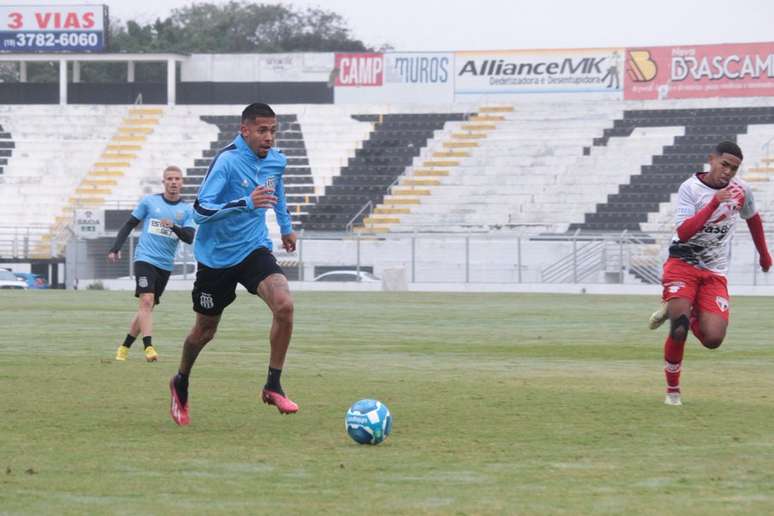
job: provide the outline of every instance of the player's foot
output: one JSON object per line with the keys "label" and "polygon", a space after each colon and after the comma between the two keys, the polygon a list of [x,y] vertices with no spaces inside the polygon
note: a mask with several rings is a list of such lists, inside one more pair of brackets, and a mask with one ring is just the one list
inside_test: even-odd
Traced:
{"label": "player's foot", "polygon": [[187,381],[178,374],[172,377],[169,382],[171,398],[170,413],[173,420],[177,425],[184,426],[190,423],[188,402],[187,404],[188,386]]}
{"label": "player's foot", "polygon": [[667,303],[663,303],[661,307],[650,316],[649,321],[649,329],[654,330],[661,326],[668,318]]}
{"label": "player's foot", "polygon": [[669,405],[676,406],[680,406],[682,405],[680,392],[670,392],[666,394],[664,404]]}
{"label": "player's foot", "polygon": [[264,403],[276,406],[281,414],[286,414],[296,413],[299,409],[298,405],[288,398],[281,394],[264,388],[262,392],[262,399]]}
{"label": "player's foot", "polygon": [[129,349],[131,349],[125,346],[121,345],[120,345],[117,350],[115,360],[118,361],[126,361],[128,357]]}
{"label": "player's foot", "polygon": [[156,362],[158,359],[158,354],[154,348],[153,346],[147,346],[144,351],[145,357],[147,362]]}

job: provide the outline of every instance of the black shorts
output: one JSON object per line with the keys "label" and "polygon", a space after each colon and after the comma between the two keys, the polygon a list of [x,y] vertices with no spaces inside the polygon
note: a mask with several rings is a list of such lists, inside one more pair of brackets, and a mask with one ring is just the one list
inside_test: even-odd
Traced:
{"label": "black shorts", "polygon": [[193,308],[195,312],[205,315],[220,315],[227,306],[233,302],[236,297],[235,291],[237,283],[241,284],[252,294],[257,295],[257,290],[260,283],[269,276],[276,273],[285,275],[272,253],[267,248],[261,247],[253,252],[237,265],[222,269],[214,269],[198,263],[196,278],[192,292]]}
{"label": "black shorts", "polygon": [[171,272],[157,267],[149,263],[142,261],[135,261],[134,265],[135,283],[136,281],[135,297],[139,297],[141,294],[150,293],[154,293],[154,304],[159,304],[161,296],[166,288]]}

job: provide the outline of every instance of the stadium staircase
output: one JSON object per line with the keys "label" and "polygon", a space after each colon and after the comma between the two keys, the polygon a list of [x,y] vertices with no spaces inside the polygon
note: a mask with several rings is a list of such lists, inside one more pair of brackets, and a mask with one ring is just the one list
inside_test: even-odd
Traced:
{"label": "stadium staircase", "polygon": [[487,138],[490,132],[496,129],[497,123],[503,121],[504,117],[499,113],[512,112],[513,106],[482,106],[476,114],[470,115],[465,123],[460,124],[456,130],[442,133],[441,137],[433,141],[441,147],[426,152],[427,157],[420,159],[421,164],[410,167],[389,186],[389,193],[380,204],[375,207],[370,215],[362,220],[362,224],[354,228],[355,232],[370,233],[388,233],[392,226],[400,223],[402,216],[411,214],[413,206],[419,205],[425,197],[431,195],[434,187],[441,186],[443,177],[449,176],[450,170],[461,165],[461,159],[471,157],[471,151],[480,146],[480,141]]}
{"label": "stadium staircase", "polygon": [[[774,124],[774,107],[736,107],[729,108],[627,110],[620,119],[615,120],[611,128],[605,129],[602,137],[593,140],[594,146],[605,146],[615,139],[629,137],[636,129],[667,127],[684,127],[684,134],[675,136],[674,141],[652,157],[652,164],[642,165],[641,172],[619,185],[617,192],[609,195],[606,201],[597,205],[595,210],[586,214],[584,222],[571,224],[569,230],[587,232],[614,231],[644,231],[643,224],[647,223],[650,215],[660,212],[662,203],[667,203],[683,181],[693,173],[702,170],[709,154],[717,143],[722,140],[736,141],[748,132],[749,126],[757,124]],[[743,176],[750,181],[768,180],[772,161],[767,156],[763,165],[749,169],[752,174]]]}
{"label": "stadium staircase", "polygon": [[0,125],[0,175],[2,175],[4,171],[4,167],[6,166],[15,146],[11,133],[5,131],[2,125]]}
{"label": "stadium staircase", "polygon": [[[600,186],[593,179],[604,152],[583,157],[583,147],[622,113],[621,103],[535,101],[509,105],[493,105],[471,108],[478,113],[465,123],[451,124],[435,137],[393,186],[401,195],[391,195],[376,209],[363,230],[373,227],[393,233],[418,232],[466,232],[530,226],[566,228],[574,213],[581,215],[594,205],[589,199],[600,199]],[[582,161],[588,165],[581,175],[591,176],[593,185],[587,188],[577,180],[578,168]],[[619,160],[631,155],[632,147],[613,149]],[[650,154],[654,135],[643,135]],[[394,198],[399,202],[404,199],[408,206],[388,205]],[[414,184],[416,180],[426,179],[422,174],[433,174],[430,181]],[[616,168],[611,173],[617,178],[621,171]]]}
{"label": "stadium staircase", "polygon": [[[354,120],[373,123],[373,129],[368,138],[342,168],[338,176],[332,178],[332,184],[325,188],[325,192],[301,219],[303,228],[308,231],[343,231],[359,224],[381,203],[379,215],[395,215],[416,201],[416,197],[422,194],[421,190],[427,183],[406,183],[402,190],[398,188],[394,194],[405,194],[385,197],[386,192],[395,185],[404,172],[438,130],[443,129],[447,122],[464,120],[467,116],[462,113],[398,113],[388,114],[353,115]],[[425,171],[427,173],[412,179],[431,179],[438,176],[448,158],[441,158]]]}
{"label": "stadium staircase", "polygon": [[117,185],[118,181],[142,152],[145,142],[159,122],[164,112],[163,108],[152,107],[131,107],[102,153],[99,160],[92,165],[60,210],[48,232],[43,235],[40,241],[31,253],[32,257],[45,257],[61,254],[71,234],[66,228],[73,222],[73,211],[79,208],[102,207]]}
{"label": "stadium staircase", "polygon": [[[296,114],[277,116],[278,128],[275,145],[286,155],[288,162],[284,177],[286,198],[294,229],[299,229],[302,217],[308,213],[309,208],[316,200],[315,190],[302,130]],[[186,175],[182,192],[184,201],[192,203],[195,199],[199,188],[213,159],[219,150],[228,145],[239,132],[240,116],[225,116],[203,115],[200,119],[209,124],[214,124],[218,129],[217,139],[211,142],[208,149],[202,151],[202,157],[195,160],[194,166],[186,169]]]}

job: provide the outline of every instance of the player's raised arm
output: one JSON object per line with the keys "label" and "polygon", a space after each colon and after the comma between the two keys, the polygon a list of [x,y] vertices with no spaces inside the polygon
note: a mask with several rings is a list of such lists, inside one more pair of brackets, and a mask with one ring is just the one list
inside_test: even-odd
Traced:
{"label": "player's raised arm", "polygon": [[253,194],[224,202],[217,202],[221,197],[222,192],[227,188],[229,181],[229,169],[216,158],[200,188],[197,198],[194,203],[194,219],[197,224],[204,224],[227,216],[232,214],[254,209]]}

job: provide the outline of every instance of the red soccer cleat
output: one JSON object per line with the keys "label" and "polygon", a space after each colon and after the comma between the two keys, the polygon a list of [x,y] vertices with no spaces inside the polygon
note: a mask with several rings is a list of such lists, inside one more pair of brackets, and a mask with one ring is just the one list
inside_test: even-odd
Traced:
{"label": "red soccer cleat", "polygon": [[174,383],[175,377],[173,376],[169,382],[171,396],[170,415],[175,423],[180,426],[185,426],[190,423],[189,412],[189,408],[187,402],[184,406],[180,401]]}
{"label": "red soccer cleat", "polygon": [[276,392],[267,389],[263,389],[262,394],[262,399],[264,403],[276,406],[281,414],[289,414],[296,413],[299,409],[298,405],[288,398]]}

